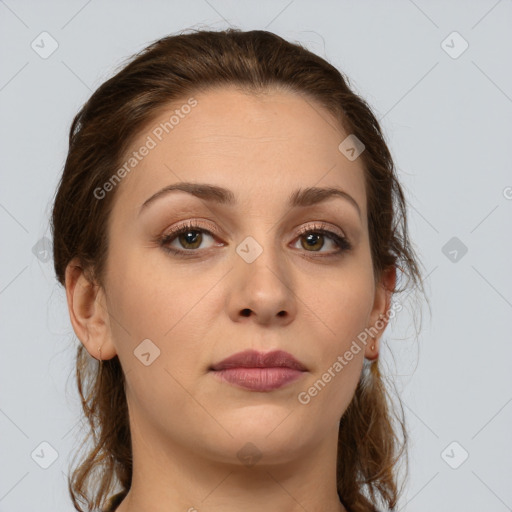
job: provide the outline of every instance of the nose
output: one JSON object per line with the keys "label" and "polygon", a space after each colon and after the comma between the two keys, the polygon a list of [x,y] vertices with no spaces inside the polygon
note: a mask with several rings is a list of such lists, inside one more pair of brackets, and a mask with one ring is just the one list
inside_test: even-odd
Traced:
{"label": "nose", "polygon": [[274,324],[285,325],[291,322],[296,315],[297,299],[293,289],[291,270],[287,265],[284,257],[279,256],[278,250],[272,249],[270,244],[260,245],[254,238],[248,237],[237,248],[234,258],[235,267],[231,273],[230,295],[228,302],[229,313],[233,321],[253,321],[266,325]]}

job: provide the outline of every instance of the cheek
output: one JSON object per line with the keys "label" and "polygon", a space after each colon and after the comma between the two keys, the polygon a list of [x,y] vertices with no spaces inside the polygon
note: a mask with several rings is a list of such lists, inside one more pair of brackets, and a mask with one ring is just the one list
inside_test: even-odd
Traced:
{"label": "cheek", "polygon": [[[200,279],[181,270],[176,266],[167,265],[158,257],[158,267],[147,257],[140,259],[133,257],[127,258],[110,273],[109,306],[113,338],[126,378],[128,399],[150,415],[159,415],[162,411],[162,403],[169,403],[179,410],[185,410],[190,401],[190,396],[184,389],[189,389],[200,370],[199,358],[205,333],[209,327],[209,317],[204,313],[212,299],[208,293],[218,279]],[[149,352],[150,364],[145,365],[142,355]],[[143,346],[148,348],[139,350]]]}
{"label": "cheek", "polygon": [[[178,366],[183,358],[190,357],[209,325],[209,319],[217,315],[208,315],[207,311],[215,295],[214,286],[223,275],[202,270],[200,277],[197,270],[165,262],[165,256],[157,254],[159,249],[152,249],[152,254],[135,253],[130,257],[124,256],[124,260],[118,259],[120,263],[110,270],[109,289],[109,309],[114,340],[121,359],[130,364],[130,358],[138,345],[145,339],[150,339],[161,351],[161,361],[169,361],[169,365]],[[115,261],[114,253],[111,259]]]}
{"label": "cheek", "polygon": [[364,360],[365,344],[361,335],[365,330],[373,304],[373,274],[360,268],[358,272],[352,272],[342,275],[333,280],[318,293],[319,301],[314,307],[317,315],[318,334],[326,334],[317,336],[321,348],[318,352],[318,364],[314,374],[303,391],[303,400],[299,402],[303,404],[308,403],[313,409],[318,408],[318,414],[332,415],[331,420],[335,422],[339,420],[340,415],[350,403],[360,377]]}
{"label": "cheek", "polygon": [[322,284],[308,301],[304,301],[315,315],[322,332],[326,334],[325,340],[329,340],[328,345],[341,351],[348,342],[349,346],[352,340],[368,326],[367,324],[374,300],[374,290],[373,275],[364,268],[352,268],[346,272],[340,273]]}
{"label": "cheek", "polygon": [[341,417],[353,398],[361,373],[364,360],[365,345],[357,338],[367,326],[368,317],[373,301],[370,293],[372,284],[365,275],[355,279],[340,281],[335,285],[330,284],[330,290],[322,290],[321,299],[315,306],[315,312],[319,317],[314,319],[317,326],[310,334],[318,340],[316,354],[317,360],[314,373],[299,391],[298,403],[307,410],[309,414],[323,416],[326,424],[337,425]]}

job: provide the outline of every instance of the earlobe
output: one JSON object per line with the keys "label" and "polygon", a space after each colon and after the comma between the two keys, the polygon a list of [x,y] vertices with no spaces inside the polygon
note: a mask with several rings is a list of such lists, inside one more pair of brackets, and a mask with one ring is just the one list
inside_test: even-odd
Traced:
{"label": "earlobe", "polygon": [[109,316],[103,289],[89,280],[79,262],[75,257],[67,266],[65,276],[66,295],[70,319],[75,333],[91,356],[97,359],[107,360],[115,356],[117,352],[112,342],[110,329]]}
{"label": "earlobe", "polygon": [[373,309],[370,316],[370,325],[367,329],[371,332],[365,353],[365,357],[370,360],[376,359],[379,354],[379,344],[381,336],[389,321],[389,312],[391,305],[391,299],[396,283],[396,266],[391,266],[382,273],[382,277],[377,287]]}
{"label": "earlobe", "polygon": [[378,358],[379,352],[379,344],[380,338],[387,324],[385,315],[381,313],[378,318],[377,322],[368,329],[370,333],[370,340],[366,348],[365,357],[369,360],[374,360]]}

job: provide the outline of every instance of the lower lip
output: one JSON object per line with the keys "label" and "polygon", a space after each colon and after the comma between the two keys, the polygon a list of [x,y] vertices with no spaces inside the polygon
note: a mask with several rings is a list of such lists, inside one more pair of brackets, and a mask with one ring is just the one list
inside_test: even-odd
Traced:
{"label": "lower lip", "polygon": [[279,388],[301,377],[304,372],[295,369],[280,367],[254,368],[240,368],[225,369],[212,372],[219,378],[232,384],[249,390],[258,391],[271,391]]}

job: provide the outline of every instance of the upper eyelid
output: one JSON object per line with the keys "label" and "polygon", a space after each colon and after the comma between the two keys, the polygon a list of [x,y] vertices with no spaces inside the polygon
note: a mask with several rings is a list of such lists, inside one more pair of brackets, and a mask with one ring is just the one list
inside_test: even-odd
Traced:
{"label": "upper eyelid", "polygon": [[223,236],[219,229],[216,228],[209,224],[205,226],[200,223],[205,222],[209,222],[205,220],[200,221],[194,220],[188,220],[178,223],[178,225],[167,229],[163,231],[163,236],[170,236],[175,234],[176,232],[189,227],[189,225],[193,227],[191,228],[197,230],[209,231],[213,234],[219,236]]}
{"label": "upper eyelid", "polygon": [[[177,225],[166,229],[163,234],[170,234],[176,231],[187,228],[191,226],[195,229],[199,229],[209,231],[219,236],[224,236],[223,231],[217,228],[207,219],[193,219],[179,222]],[[340,236],[346,236],[345,231],[328,221],[322,220],[312,220],[298,225],[293,228],[294,230],[299,229],[299,231],[306,231],[312,229],[324,229],[333,231],[336,234]],[[206,226],[201,223],[206,223]]]}
{"label": "upper eyelid", "polygon": [[[207,227],[201,224],[204,222],[210,222],[206,220],[198,220],[194,219],[190,220],[184,221],[171,229],[165,231],[162,236],[164,238],[174,239],[180,231],[188,229],[208,232],[209,235],[213,237],[217,236],[221,237],[225,236],[220,231],[209,223]],[[348,241],[349,240],[345,233],[345,231],[337,227],[326,221],[320,220],[315,221],[310,221],[313,225],[308,225],[307,223],[300,225],[298,232],[298,236],[302,235],[310,231],[327,231],[332,232],[332,234]]]}
{"label": "upper eyelid", "polygon": [[315,224],[311,225],[301,225],[299,232],[301,234],[309,231],[313,231],[317,230],[322,231],[322,230],[326,231],[330,231],[334,234],[343,238],[347,238],[344,230],[336,226],[334,226],[330,223],[326,221],[311,221]]}

